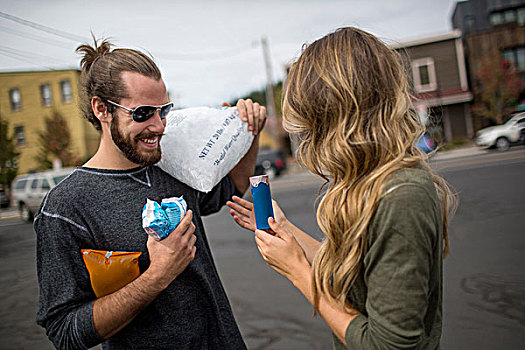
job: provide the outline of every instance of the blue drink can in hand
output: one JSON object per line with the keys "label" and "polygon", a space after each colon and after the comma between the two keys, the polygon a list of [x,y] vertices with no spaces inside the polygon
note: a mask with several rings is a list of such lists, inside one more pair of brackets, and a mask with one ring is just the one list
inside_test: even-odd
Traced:
{"label": "blue drink can in hand", "polygon": [[264,230],[270,229],[268,222],[268,218],[274,217],[271,194],[270,190],[269,177],[266,175],[262,175],[260,176],[256,176],[250,177],[251,190],[254,208],[257,229]]}

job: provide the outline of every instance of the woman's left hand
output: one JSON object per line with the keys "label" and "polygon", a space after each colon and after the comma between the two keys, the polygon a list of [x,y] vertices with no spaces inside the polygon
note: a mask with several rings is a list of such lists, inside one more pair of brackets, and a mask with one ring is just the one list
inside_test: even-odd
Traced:
{"label": "woman's left hand", "polygon": [[310,266],[303,250],[293,235],[287,231],[272,218],[269,218],[270,229],[276,234],[274,235],[258,229],[255,232],[255,236],[257,247],[265,261],[270,267],[280,274],[287,278],[295,284],[296,280],[299,276],[303,276],[305,271],[309,271]]}

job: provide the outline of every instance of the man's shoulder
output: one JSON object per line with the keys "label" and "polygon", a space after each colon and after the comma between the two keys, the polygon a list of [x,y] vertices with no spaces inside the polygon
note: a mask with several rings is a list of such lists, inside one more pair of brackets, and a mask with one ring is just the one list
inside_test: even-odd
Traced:
{"label": "man's shoulder", "polygon": [[41,205],[49,210],[59,207],[63,210],[69,211],[68,208],[72,209],[78,205],[76,204],[89,203],[96,193],[104,190],[105,186],[103,180],[89,172],[82,170],[84,169],[80,167],[74,169],[70,174],[50,190],[47,193]]}
{"label": "man's shoulder", "polygon": [[150,167],[151,171],[153,177],[157,178],[160,181],[165,185],[172,186],[181,187],[185,190],[183,191],[192,192],[199,192],[199,191],[191,187],[187,184],[174,177],[163,170],[159,167],[155,165]]}
{"label": "man's shoulder", "polygon": [[87,183],[85,176],[77,167],[66,177],[55,186],[48,192],[47,197],[51,197],[74,196],[76,192],[80,193],[83,192],[83,188]]}

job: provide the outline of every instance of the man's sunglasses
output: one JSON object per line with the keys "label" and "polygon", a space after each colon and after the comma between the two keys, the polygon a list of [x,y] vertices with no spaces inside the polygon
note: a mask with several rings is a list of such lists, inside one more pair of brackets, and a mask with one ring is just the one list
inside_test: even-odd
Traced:
{"label": "man's sunglasses", "polygon": [[142,105],[132,109],[125,107],[110,100],[106,101],[115,106],[125,110],[131,113],[132,117],[135,122],[144,122],[154,116],[157,110],[159,110],[160,119],[165,119],[168,114],[173,107],[173,103],[169,103],[160,106]]}

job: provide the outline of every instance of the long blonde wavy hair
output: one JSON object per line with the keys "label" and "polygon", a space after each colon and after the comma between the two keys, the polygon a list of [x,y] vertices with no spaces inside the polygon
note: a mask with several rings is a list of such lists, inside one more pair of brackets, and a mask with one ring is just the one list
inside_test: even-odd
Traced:
{"label": "long blonde wavy hair", "polygon": [[356,28],[349,27],[338,30],[316,41],[304,49],[299,59],[290,68],[286,92],[283,99],[283,126],[288,132],[298,135],[301,141],[298,150],[299,160],[312,172],[324,178],[327,191],[320,201],[317,212],[317,222],[326,236],[313,262],[314,308],[318,309],[319,293],[325,294],[333,301],[346,305],[347,295],[359,272],[365,251],[367,228],[377,208],[390,178],[399,169],[421,164],[431,173],[443,210],[444,255],[449,251],[447,223],[455,201],[447,182],[430,169],[423,154],[415,145],[418,139],[424,132],[424,127],[413,109],[409,82],[400,55],[372,35]]}

